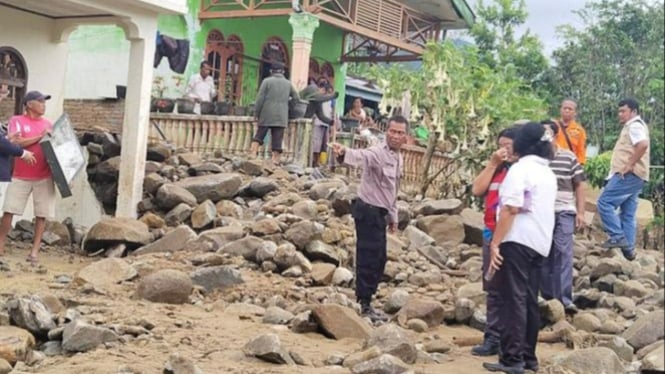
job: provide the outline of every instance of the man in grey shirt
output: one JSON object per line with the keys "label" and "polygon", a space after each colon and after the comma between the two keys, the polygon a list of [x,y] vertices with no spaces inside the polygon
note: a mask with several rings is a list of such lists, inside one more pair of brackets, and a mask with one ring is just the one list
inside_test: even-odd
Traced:
{"label": "man in grey shirt", "polygon": [[281,63],[273,63],[271,66],[271,76],[263,80],[259,89],[255,106],[256,113],[258,120],[258,130],[252,141],[250,152],[251,157],[256,157],[260,145],[262,145],[269,129],[271,133],[272,161],[275,165],[279,163],[282,150],[282,144],[284,132],[288,124],[289,99],[299,100],[299,95],[289,80],[284,77],[284,65]]}
{"label": "man in grey shirt", "polygon": [[355,222],[357,239],[356,248],[356,295],[362,309],[362,314],[375,322],[385,321],[387,317],[371,308],[371,300],[376,291],[384,271],[387,258],[387,248],[386,227],[392,233],[396,231],[398,222],[396,201],[399,188],[403,158],[399,151],[406,140],[409,123],[403,116],[395,116],[389,119],[385,143],[365,149],[350,149],[340,144],[332,144],[333,151],[338,157],[340,162],[363,170],[357,198],[353,203],[352,214]]}

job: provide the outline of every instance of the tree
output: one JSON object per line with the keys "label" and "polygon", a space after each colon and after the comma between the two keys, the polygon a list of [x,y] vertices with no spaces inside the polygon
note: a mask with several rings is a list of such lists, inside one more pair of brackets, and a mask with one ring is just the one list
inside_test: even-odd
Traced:
{"label": "tree", "polygon": [[487,6],[483,1],[479,2],[476,9],[477,21],[470,30],[470,34],[473,38],[480,54],[480,60],[495,70],[511,70],[526,83],[525,88],[534,89],[542,96],[548,92],[541,92],[540,87],[545,73],[549,68],[548,61],[543,52],[543,46],[539,39],[528,30],[520,36],[516,36],[516,29],[525,23],[528,15],[524,0],[493,0]]}
{"label": "tree", "polygon": [[[551,71],[550,90],[558,97],[572,97],[579,102],[578,113],[581,121],[586,127],[590,143],[599,147],[600,152],[611,150],[620,130],[616,113],[618,101],[626,97],[635,97],[640,103],[642,116],[649,125],[651,143],[650,152],[652,165],[665,165],[664,124],[665,86],[664,82],[665,60],[665,19],[662,1],[636,0],[599,0],[587,4],[578,14],[585,25],[580,31],[568,26],[559,28],[567,43],[553,53],[555,65]],[[653,201],[658,215],[662,215],[663,168],[652,170],[650,183],[645,187],[644,195]]]}
{"label": "tree", "polygon": [[525,83],[510,70],[495,70],[480,59],[476,46],[459,47],[448,41],[444,43],[429,43],[423,55],[421,70],[409,70],[397,65],[388,67],[374,66],[371,71],[371,75],[383,92],[380,112],[387,113],[387,107],[399,107],[404,94],[410,96],[412,121],[420,120],[431,132],[422,175],[424,180],[421,191],[424,196],[434,178],[448,168],[430,172],[430,162],[438,141],[443,138],[450,145],[446,155],[456,164],[455,173],[446,176],[446,188],[449,195],[460,196],[488,155],[498,131],[521,118],[543,118],[545,103],[524,87]]}
{"label": "tree", "polygon": [[[581,31],[565,25],[559,29],[566,40],[566,45],[553,53],[555,65],[552,71],[551,89],[557,97],[572,97],[579,102],[579,117],[586,126],[591,144],[598,145],[601,151],[610,149],[617,137],[619,128],[616,118],[616,104],[624,97],[634,97],[641,103],[643,116],[654,132],[652,139],[662,139],[664,104],[665,98],[663,74],[665,66],[663,53],[665,41],[663,4],[645,0],[602,0],[590,3],[582,10],[577,13],[583,20],[585,26]],[[663,149],[661,141],[659,147],[652,147],[652,159],[663,165]]]}

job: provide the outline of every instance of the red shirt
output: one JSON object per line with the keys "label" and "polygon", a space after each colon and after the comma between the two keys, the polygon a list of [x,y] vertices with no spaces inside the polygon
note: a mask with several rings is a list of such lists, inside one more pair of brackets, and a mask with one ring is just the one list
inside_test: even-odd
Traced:
{"label": "red shirt", "polygon": [[499,188],[508,173],[508,167],[502,166],[501,170],[496,171],[492,178],[491,182],[485,197],[485,208],[484,221],[485,225],[490,231],[494,232],[497,220],[496,214],[499,203]]}
{"label": "red shirt", "polygon": [[[38,142],[24,148],[29,151],[33,152],[36,160],[35,164],[31,165],[19,158],[15,158],[14,164],[13,177],[26,180],[40,180],[50,178],[52,174],[42,150]],[[42,135],[45,130],[52,130],[52,123],[44,118],[34,119],[24,115],[13,116],[9,121],[8,128],[8,134],[20,133],[22,138],[29,138]]]}

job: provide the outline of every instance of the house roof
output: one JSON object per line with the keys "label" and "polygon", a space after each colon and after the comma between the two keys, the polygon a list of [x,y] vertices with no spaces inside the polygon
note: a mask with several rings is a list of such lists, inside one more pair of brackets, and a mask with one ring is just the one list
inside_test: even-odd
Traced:
{"label": "house roof", "polygon": [[[55,19],[74,18],[97,17],[118,16],[117,12],[111,10],[106,6],[112,2],[97,0],[51,0],[47,1],[41,0],[0,0],[0,7],[3,6]],[[114,0],[111,5],[116,9],[124,7],[143,9],[157,13],[170,14],[180,14],[187,13],[186,0]]]}
{"label": "house roof", "polygon": [[442,20],[446,29],[463,29],[471,27],[475,21],[475,16],[466,0],[395,0],[398,2],[406,5],[425,14],[431,15]]}
{"label": "house roof", "polygon": [[374,86],[371,82],[365,79],[358,77],[347,75],[345,82],[345,88],[347,97],[360,97],[364,99],[376,102],[380,101],[383,95],[382,91],[378,87]]}

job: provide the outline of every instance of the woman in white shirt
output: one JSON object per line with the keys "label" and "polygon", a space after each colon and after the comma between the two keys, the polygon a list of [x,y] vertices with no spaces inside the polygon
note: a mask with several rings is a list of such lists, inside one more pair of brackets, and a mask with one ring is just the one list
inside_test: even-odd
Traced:
{"label": "woman in white shirt", "polygon": [[539,123],[529,122],[519,130],[513,143],[514,152],[521,158],[510,169],[499,190],[500,210],[496,229],[490,245],[491,257],[490,269],[486,275],[498,290],[502,304],[499,311],[499,323],[501,335],[501,355],[498,363],[484,363],[484,367],[489,370],[514,374],[523,373],[525,369],[537,371],[538,363],[535,353],[538,333],[540,328],[539,311],[537,301],[542,263],[549,253],[551,245],[555,219],[555,201],[557,190],[557,179],[548,165],[553,156],[553,133]]}

